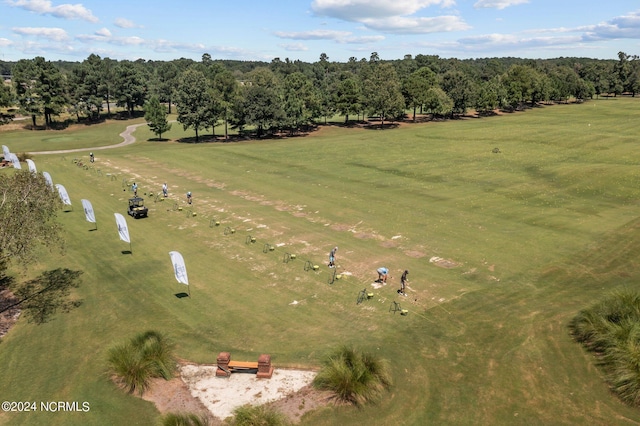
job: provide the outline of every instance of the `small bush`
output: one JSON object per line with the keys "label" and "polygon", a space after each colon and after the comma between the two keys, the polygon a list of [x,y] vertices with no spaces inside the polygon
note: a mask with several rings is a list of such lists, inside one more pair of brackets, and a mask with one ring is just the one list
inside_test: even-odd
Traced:
{"label": "small bush", "polygon": [[233,410],[234,416],[228,419],[225,423],[231,426],[286,426],[291,424],[288,420],[285,415],[270,407],[262,405],[258,406],[244,405]]}
{"label": "small bush", "polygon": [[587,309],[582,310],[572,320],[569,325],[574,338],[589,350],[596,353],[598,357],[599,364],[611,389],[615,393],[624,401],[632,405],[640,405],[640,294],[628,291],[621,291],[613,294]]}
{"label": "small bush", "polygon": [[141,395],[147,389],[152,378],[162,377],[167,380],[171,378],[176,367],[176,363],[173,353],[174,346],[160,333],[153,331],[147,331],[136,336],[128,342],[109,349],[108,358],[111,373],[116,377],[116,382],[130,393],[138,391]]}
{"label": "small bush", "polygon": [[169,413],[162,417],[162,426],[208,426],[210,423],[206,416],[192,413]]}
{"label": "small bush", "polygon": [[377,401],[381,396],[384,390],[388,389],[392,384],[389,366],[387,362],[367,353],[362,353],[350,347],[341,347],[333,353],[324,361],[322,369],[314,379],[313,383],[316,388],[333,391],[338,400],[360,406],[369,403]]}

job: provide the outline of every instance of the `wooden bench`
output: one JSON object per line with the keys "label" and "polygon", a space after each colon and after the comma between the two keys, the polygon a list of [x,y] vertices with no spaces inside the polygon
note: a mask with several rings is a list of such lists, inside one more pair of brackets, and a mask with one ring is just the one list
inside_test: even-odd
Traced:
{"label": "wooden bench", "polygon": [[258,362],[251,362],[233,361],[229,361],[228,366],[229,369],[234,370],[257,370],[258,368]]}
{"label": "wooden bench", "polygon": [[256,374],[257,378],[271,378],[274,368],[271,364],[271,357],[267,354],[261,354],[257,362],[231,361],[231,355],[227,352],[221,352],[217,358],[217,363],[218,367],[216,371],[216,377],[229,377],[233,372],[242,373],[249,373]]}

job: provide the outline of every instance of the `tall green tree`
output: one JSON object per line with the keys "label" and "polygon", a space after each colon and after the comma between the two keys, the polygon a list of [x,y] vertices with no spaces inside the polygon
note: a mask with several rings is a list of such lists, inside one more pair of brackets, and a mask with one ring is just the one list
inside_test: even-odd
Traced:
{"label": "tall green tree", "polygon": [[459,114],[463,114],[473,105],[476,92],[475,86],[469,75],[468,75],[461,70],[456,68],[452,68],[443,74],[442,79],[442,88],[453,101],[454,102],[453,113]]}
{"label": "tall green tree", "polygon": [[196,142],[199,142],[199,131],[207,126],[210,121],[211,107],[212,100],[211,93],[208,89],[208,83],[206,77],[202,72],[192,68],[188,68],[179,76],[175,94],[178,115],[177,121],[182,124],[184,129],[193,128],[196,134]]}
{"label": "tall green tree", "polygon": [[153,96],[144,106],[145,114],[145,119],[150,129],[157,135],[159,139],[162,139],[162,134],[170,130],[171,126],[167,119],[167,110],[165,106],[161,104],[157,97]]}
{"label": "tall green tree", "polygon": [[439,87],[433,87],[428,90],[424,105],[424,110],[436,116],[445,116],[453,111],[454,104],[453,100]]}
{"label": "tall green tree", "polygon": [[283,106],[284,112],[284,124],[294,131],[301,125],[308,124],[316,117],[319,112],[319,107],[320,99],[318,94],[309,78],[300,72],[295,72],[285,77],[283,86],[284,102]]}
{"label": "tall green tree", "polygon": [[1,292],[7,298],[0,301],[0,313],[18,307],[25,312],[28,319],[37,323],[44,323],[58,310],[66,311],[78,306],[80,302],[67,299],[71,288],[78,287],[78,278],[81,272],[65,269],[59,269],[44,272],[37,278],[24,282],[20,282],[7,276],[8,267],[12,265],[24,267],[36,261],[39,250],[44,246],[51,249],[61,248],[63,243],[60,224],[56,219],[60,206],[60,199],[41,175],[25,170],[19,170],[13,174],[0,174],[0,252],[0,288],[8,286],[15,296],[10,297]]}
{"label": "tall green tree", "polygon": [[533,68],[525,65],[512,65],[502,78],[502,81],[507,93],[507,101],[512,107],[516,107],[520,104],[531,100],[535,77]]}
{"label": "tall green tree", "polygon": [[146,101],[147,93],[147,85],[148,79],[140,65],[129,61],[122,61],[116,67],[114,73],[114,92],[117,106],[125,107],[128,113],[129,117],[132,117],[136,107],[142,107]]}
{"label": "tall green tree", "polygon": [[168,103],[168,113],[171,114],[172,110],[172,105],[174,90],[178,75],[178,67],[172,62],[162,62],[155,70],[154,79],[156,83],[154,90],[155,95],[157,96],[160,102]]}
{"label": "tall green tree", "polygon": [[213,82],[214,95],[218,98],[222,112],[222,118],[224,122],[225,130],[225,140],[228,140],[228,128],[230,115],[234,104],[239,94],[239,89],[237,81],[230,71],[226,70],[216,75]]}
{"label": "tall green tree", "polygon": [[360,85],[357,78],[347,73],[344,79],[337,82],[334,97],[334,104],[337,112],[345,116],[345,124],[348,124],[350,115],[358,114],[362,110],[361,103],[361,94]]}
{"label": "tall green tree", "polygon": [[268,130],[278,127],[284,120],[284,115],[282,98],[277,90],[263,86],[252,85],[246,88],[243,105],[243,110],[245,114],[247,124],[254,125],[257,129],[257,136],[262,136],[265,129]]}
{"label": "tall green tree", "polygon": [[35,260],[39,246],[56,247],[61,243],[61,226],[56,219],[60,204],[59,198],[46,183],[45,179],[41,175],[22,170],[12,174],[0,174],[0,231],[0,264],[12,261],[27,264]]}
{"label": "tall green tree", "polygon": [[21,109],[32,117],[32,125],[36,127],[36,117],[43,116],[45,120],[45,126],[49,127],[52,122],[52,116],[59,114],[68,103],[67,95],[66,80],[55,65],[41,57],[37,57],[32,60],[19,60],[13,68],[13,80],[17,98]]}
{"label": "tall green tree", "polygon": [[[13,104],[13,95],[11,90],[11,86],[0,81],[0,107],[4,108],[9,107]],[[6,124],[12,120],[12,115],[8,114],[0,113],[0,125]]]}
{"label": "tall green tree", "polygon": [[402,89],[406,104],[407,107],[412,108],[413,112],[413,121],[416,121],[416,109],[423,106],[428,90],[436,85],[437,77],[435,73],[428,67],[423,67],[411,73],[404,81]]}
{"label": "tall green tree", "polygon": [[391,63],[379,63],[378,55],[375,51],[371,56],[371,60],[368,73],[366,73],[363,85],[363,96],[365,109],[370,112],[380,116],[381,123],[381,127],[384,127],[384,120],[402,116],[404,109],[404,99],[401,92],[401,85],[394,67]]}
{"label": "tall green tree", "polygon": [[278,127],[282,124],[285,117],[283,106],[282,84],[278,77],[268,67],[257,67],[246,75],[249,79],[243,90],[243,99],[241,105],[242,114],[246,124],[256,126],[258,136],[262,136],[264,130],[270,130]]}
{"label": "tall green tree", "polygon": [[70,76],[70,98],[77,115],[83,114],[89,117],[98,118],[105,102],[104,79],[102,63],[100,56],[92,54],[86,59],[73,69]]}

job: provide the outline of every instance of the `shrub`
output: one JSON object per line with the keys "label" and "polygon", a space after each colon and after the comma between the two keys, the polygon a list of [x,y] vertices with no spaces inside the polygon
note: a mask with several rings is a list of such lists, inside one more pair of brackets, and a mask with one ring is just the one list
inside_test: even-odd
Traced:
{"label": "shrub", "polygon": [[225,422],[231,426],[285,426],[290,424],[285,415],[275,410],[274,408],[262,405],[258,406],[244,405],[233,410],[234,416]]}
{"label": "shrub", "polygon": [[323,367],[314,379],[313,384],[317,388],[334,392],[336,399],[360,406],[368,403],[377,401],[385,390],[392,385],[388,363],[370,354],[359,352],[352,348],[343,346],[327,357],[323,363]]}
{"label": "shrub", "polygon": [[162,417],[162,426],[208,426],[210,423],[206,416],[192,413],[169,413]]}
{"label": "shrub", "polygon": [[174,346],[160,333],[153,331],[147,331],[136,336],[126,343],[116,346],[109,350],[108,359],[111,373],[115,376],[116,382],[130,393],[137,391],[141,394],[148,388],[152,378],[162,377],[167,380],[171,378],[176,367],[176,363],[173,353]]}
{"label": "shrub", "polygon": [[612,294],[603,300],[586,309],[579,312],[572,320],[569,325],[574,338],[589,350],[595,352],[598,356],[599,365],[603,370],[606,380],[614,393],[627,403],[634,405],[640,405],[640,294],[629,291],[621,291]]}

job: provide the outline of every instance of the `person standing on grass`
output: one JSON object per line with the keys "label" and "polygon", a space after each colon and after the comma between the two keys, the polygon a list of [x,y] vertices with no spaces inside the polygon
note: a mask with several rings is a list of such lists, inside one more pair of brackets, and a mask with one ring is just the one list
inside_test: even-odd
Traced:
{"label": "person standing on grass", "polygon": [[407,276],[409,272],[408,270],[405,270],[402,275],[401,278],[401,287],[398,291],[398,293],[404,296],[406,296],[405,289],[406,291],[406,284],[408,283],[408,279]]}
{"label": "person standing on grass", "polygon": [[338,249],[338,247],[336,246],[330,251],[329,256],[329,265],[328,263],[329,268],[335,268],[335,256]]}
{"label": "person standing on grass", "polygon": [[137,196],[137,192],[138,186],[135,182],[133,182],[132,187],[132,189],[134,196]]}
{"label": "person standing on grass", "polygon": [[388,269],[385,267],[381,267],[377,269],[378,277],[378,278],[377,282],[386,284],[387,276],[388,278]]}
{"label": "person standing on grass", "polygon": [[162,187],[163,195],[165,198],[168,197],[168,187],[166,182],[165,182]]}
{"label": "person standing on grass", "polygon": [[190,191],[186,193],[187,197],[187,200],[188,204],[192,204],[192,195]]}
{"label": "person standing on grass", "polygon": [[94,155],[91,151],[90,156],[90,162],[93,163],[94,163]]}

